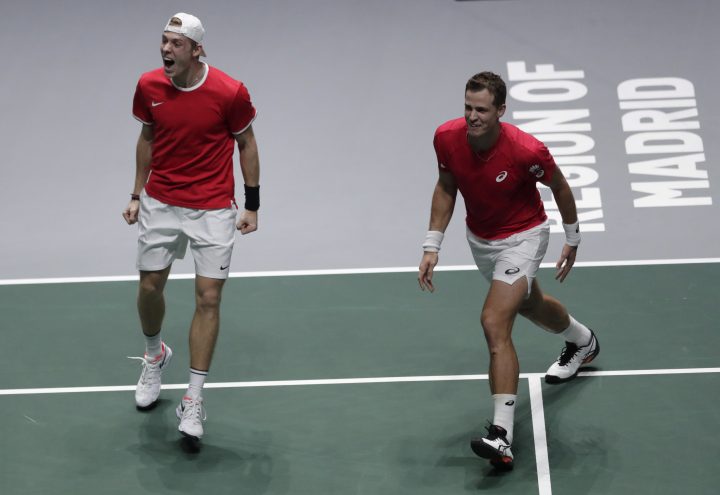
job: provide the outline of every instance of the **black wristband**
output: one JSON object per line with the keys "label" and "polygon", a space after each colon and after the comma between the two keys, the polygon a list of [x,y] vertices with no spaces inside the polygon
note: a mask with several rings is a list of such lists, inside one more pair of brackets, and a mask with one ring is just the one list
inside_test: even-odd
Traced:
{"label": "black wristband", "polygon": [[259,192],[260,186],[252,186],[244,185],[245,195],[245,209],[249,211],[257,211],[260,205]]}
{"label": "black wristband", "polygon": [[136,194],[131,194],[131,200],[140,200],[140,195]]}

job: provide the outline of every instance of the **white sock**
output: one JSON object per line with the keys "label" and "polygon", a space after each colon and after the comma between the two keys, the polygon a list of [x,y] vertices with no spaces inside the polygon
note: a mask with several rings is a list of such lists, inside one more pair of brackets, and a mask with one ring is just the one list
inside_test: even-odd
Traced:
{"label": "white sock", "polygon": [[200,399],[202,394],[202,389],[204,385],[208,372],[206,371],[202,371],[190,368],[190,375],[189,386],[185,395],[195,400]]}
{"label": "white sock", "polygon": [[162,340],[159,331],[156,335],[152,336],[145,335],[146,349],[145,353],[147,357],[153,359],[161,355],[162,351]]}
{"label": "white sock", "polygon": [[570,324],[567,329],[558,334],[565,339],[565,341],[573,343],[580,347],[584,346],[590,343],[591,337],[592,335],[590,330],[584,325],[575,320],[570,314]]}
{"label": "white sock", "polygon": [[492,395],[494,402],[494,415],[493,424],[504,428],[507,432],[507,441],[512,444],[515,405],[517,400],[517,395],[509,394],[494,394]]}

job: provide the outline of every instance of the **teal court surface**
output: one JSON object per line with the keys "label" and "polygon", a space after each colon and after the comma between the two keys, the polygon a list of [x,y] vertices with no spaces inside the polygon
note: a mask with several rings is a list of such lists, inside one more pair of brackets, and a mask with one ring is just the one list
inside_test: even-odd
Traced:
{"label": "teal court surface", "polygon": [[125,357],[143,354],[134,305],[136,281],[0,284],[0,412],[0,492],[4,494],[138,494],[142,493],[275,494],[458,494],[463,493],[540,494],[715,494],[720,483],[720,399],[720,304],[717,287],[719,263],[684,263],[665,265],[576,267],[564,285],[554,281],[552,269],[542,269],[539,277],[545,291],[561,299],[576,317],[595,329],[601,344],[601,355],[574,382],[547,386],[541,376],[562,349],[563,342],[519,318],[513,331],[522,373],[514,446],[516,469],[509,473],[498,473],[469,450],[469,437],[480,434],[493,413],[487,383],[487,353],[478,319],[486,285],[475,271],[443,271],[435,273],[436,293],[419,292],[414,272],[232,278],[224,291],[221,334],[205,396],[207,411],[206,434],[199,449],[180,440],[173,411],[187,381],[187,328],[193,309],[192,280],[176,279],[168,282],[164,338],[176,355],[162,378],[165,385],[157,409],[143,414],[134,409],[133,390],[141,367]]}

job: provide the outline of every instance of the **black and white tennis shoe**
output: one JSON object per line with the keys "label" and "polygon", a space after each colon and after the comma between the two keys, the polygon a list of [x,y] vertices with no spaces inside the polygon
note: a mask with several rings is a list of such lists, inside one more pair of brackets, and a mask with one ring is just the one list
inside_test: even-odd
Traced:
{"label": "black and white tennis shoe", "polygon": [[495,425],[486,426],[488,433],[485,437],[471,439],[471,448],[475,454],[482,458],[489,459],[491,465],[493,465],[496,469],[508,471],[513,469],[514,458],[511,450],[511,446],[507,439],[507,431],[502,427]]}
{"label": "black and white tennis shoe", "polygon": [[576,377],[582,365],[590,363],[599,354],[600,348],[599,343],[592,329],[590,343],[584,346],[578,346],[573,343],[567,342],[556,362],[552,364],[546,373],[545,380],[548,383],[560,383],[568,381]]}

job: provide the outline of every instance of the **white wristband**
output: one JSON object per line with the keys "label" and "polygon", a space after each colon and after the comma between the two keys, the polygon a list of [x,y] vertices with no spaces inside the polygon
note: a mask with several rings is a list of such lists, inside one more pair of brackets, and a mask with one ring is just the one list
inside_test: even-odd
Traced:
{"label": "white wristband", "polygon": [[444,233],[439,231],[428,231],[425,240],[423,244],[423,250],[426,252],[439,252],[444,237]]}
{"label": "white wristband", "polygon": [[562,225],[565,232],[566,238],[566,244],[572,247],[575,247],[579,245],[581,241],[581,236],[579,228],[579,222],[577,221],[572,224],[567,224],[563,223]]}

